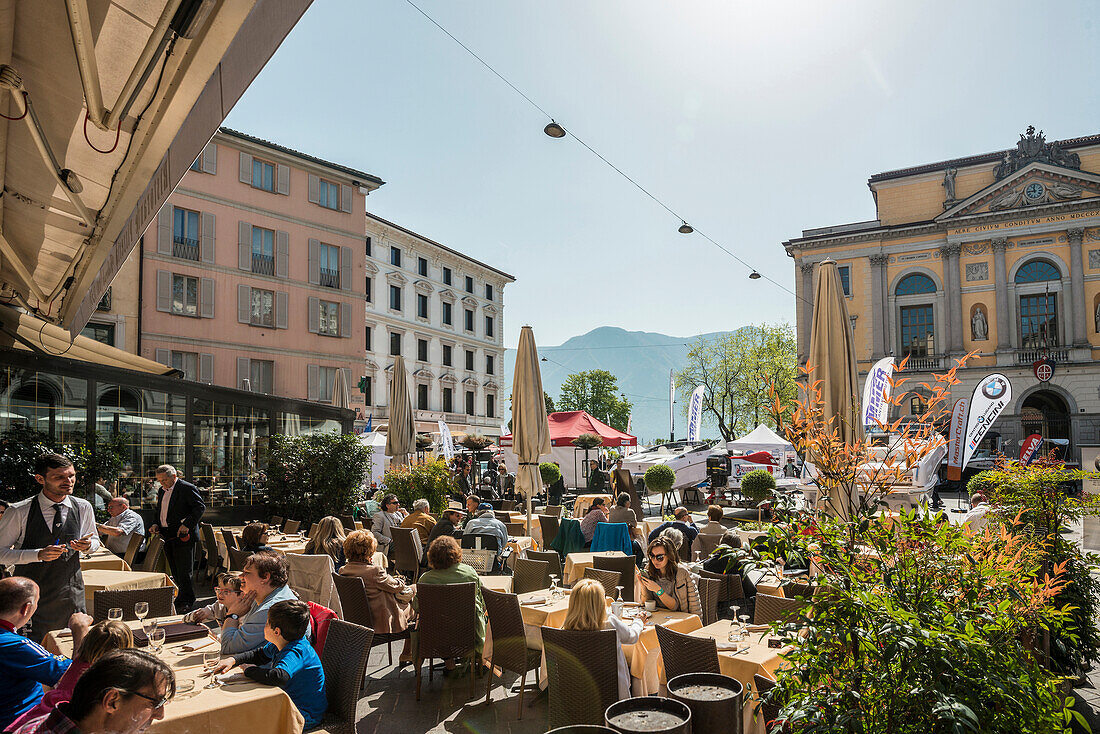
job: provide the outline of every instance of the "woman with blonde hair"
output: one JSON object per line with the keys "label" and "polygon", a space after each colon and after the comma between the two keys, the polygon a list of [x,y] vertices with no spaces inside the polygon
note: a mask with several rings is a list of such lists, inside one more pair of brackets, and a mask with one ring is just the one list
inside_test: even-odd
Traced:
{"label": "woman with blonde hair", "polygon": [[304,549],[304,553],[308,555],[326,554],[332,557],[335,569],[339,571],[346,562],[344,547],[346,536],[342,522],[336,517],[328,516],[321,519],[317,524],[317,529],[311,532],[311,536]]}
{"label": "woman with blonde hair", "polygon": [[649,544],[647,550],[648,564],[644,572],[639,572],[639,578],[646,591],[645,601],[655,601],[665,609],[702,615],[701,605],[695,581],[687,568],[678,564],[678,549],[669,530],[655,538]]}
{"label": "woman with blonde hair", "polygon": [[619,644],[617,654],[619,700],[630,698],[630,675],[621,645],[637,643],[644,626],[640,619],[634,619],[629,625],[612,614],[608,614],[604,587],[593,579],[583,579],[574,585],[570,594],[567,615],[562,626],[563,630],[586,631],[594,631],[606,629],[615,630]]}

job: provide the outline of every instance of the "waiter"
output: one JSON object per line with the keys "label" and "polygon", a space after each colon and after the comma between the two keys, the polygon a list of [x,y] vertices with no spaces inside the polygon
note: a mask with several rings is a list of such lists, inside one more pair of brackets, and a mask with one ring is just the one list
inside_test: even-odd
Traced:
{"label": "waiter", "polygon": [[15,563],[15,575],[33,579],[41,590],[41,601],[30,622],[29,638],[40,642],[50,630],[64,629],[73,613],[86,611],[84,585],[80,564],[80,552],[93,552],[101,547],[96,533],[93,507],[86,500],[72,496],[76,478],[75,468],[69,458],[52,452],[38,457],[34,465],[35,479],[42,489],[39,493],[10,507],[0,518],[0,563]]}
{"label": "waiter", "polygon": [[158,496],[154,525],[150,529],[150,533],[159,532],[165,543],[165,551],[174,581],[179,591],[176,601],[176,612],[185,613],[190,611],[196,599],[192,583],[195,547],[198,536],[198,523],[205,510],[205,505],[196,486],[177,477],[177,471],[173,466],[165,464],[156,468],[156,477],[161,486]]}

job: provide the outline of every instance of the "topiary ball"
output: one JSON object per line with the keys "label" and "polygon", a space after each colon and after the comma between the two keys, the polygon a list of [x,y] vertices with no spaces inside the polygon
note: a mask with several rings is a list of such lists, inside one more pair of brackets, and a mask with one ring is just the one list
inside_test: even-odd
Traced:
{"label": "topiary ball", "polygon": [[749,472],[741,478],[741,490],[742,494],[751,499],[758,502],[769,498],[776,487],[776,483],[773,475],[765,469],[758,469]]}
{"label": "topiary ball", "polygon": [[542,462],[539,466],[539,470],[542,482],[546,485],[552,484],[558,481],[561,477],[561,472],[559,467],[552,462]]}
{"label": "topiary ball", "polygon": [[981,494],[988,497],[995,484],[994,478],[996,474],[992,471],[981,471],[971,477],[968,481],[966,487],[968,495]]}
{"label": "topiary ball", "polygon": [[669,466],[662,464],[657,464],[647,469],[644,475],[644,480],[646,488],[650,491],[660,493],[665,493],[671,490],[675,481],[675,473]]}

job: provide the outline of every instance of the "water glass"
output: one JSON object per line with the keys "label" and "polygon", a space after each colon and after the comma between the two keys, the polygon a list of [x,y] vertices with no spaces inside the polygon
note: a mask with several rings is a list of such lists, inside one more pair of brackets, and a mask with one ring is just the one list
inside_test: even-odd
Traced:
{"label": "water glass", "polygon": [[135,604],[134,610],[136,617],[140,620],[144,620],[148,616],[149,610],[149,603],[142,601]]}
{"label": "water glass", "polygon": [[147,619],[141,620],[142,631],[145,633],[147,637],[151,637],[152,633],[159,627],[157,618]]}
{"label": "water glass", "polygon": [[153,630],[149,637],[152,650],[155,654],[160,654],[163,650],[166,638],[166,630],[159,628]]}
{"label": "water glass", "polygon": [[[204,670],[211,671],[220,663],[221,657],[220,650],[216,650],[204,652],[203,656]],[[211,674],[209,683],[204,688],[215,688],[219,685],[214,675]]]}
{"label": "water glass", "polygon": [[552,600],[561,598],[561,596],[558,585],[558,574],[551,574],[550,577],[551,584],[550,589],[550,597]]}
{"label": "water glass", "polygon": [[119,608],[110,608],[108,612],[108,620],[113,621],[122,621],[123,617],[123,609]]}

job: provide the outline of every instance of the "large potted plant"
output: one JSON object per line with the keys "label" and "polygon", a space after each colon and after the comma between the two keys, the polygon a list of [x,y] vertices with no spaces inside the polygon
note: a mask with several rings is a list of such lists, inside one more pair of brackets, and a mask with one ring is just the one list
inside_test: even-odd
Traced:
{"label": "large potted plant", "polygon": [[446,509],[449,496],[454,490],[453,480],[444,460],[434,460],[415,465],[392,466],[385,474],[383,480],[387,491],[396,494],[403,507],[408,508],[418,499],[426,499],[429,503],[431,511],[438,514]]}
{"label": "large potted plant", "polygon": [[675,473],[671,468],[664,464],[657,464],[648,468],[644,474],[643,479],[647,492],[655,492],[661,494],[661,505],[659,510],[659,514],[663,514],[663,510],[667,496],[671,492],[675,482]]}
{"label": "large potted plant", "polygon": [[369,472],[371,449],[361,444],[356,435],[325,433],[297,436],[275,435],[271,437],[268,464],[268,501],[273,514],[313,522],[325,517],[352,513],[353,506],[364,498],[363,483]]}
{"label": "large potted plant", "polygon": [[548,487],[558,481],[562,475],[559,467],[552,462],[541,462],[539,466],[540,477],[544,487],[548,489]]}

